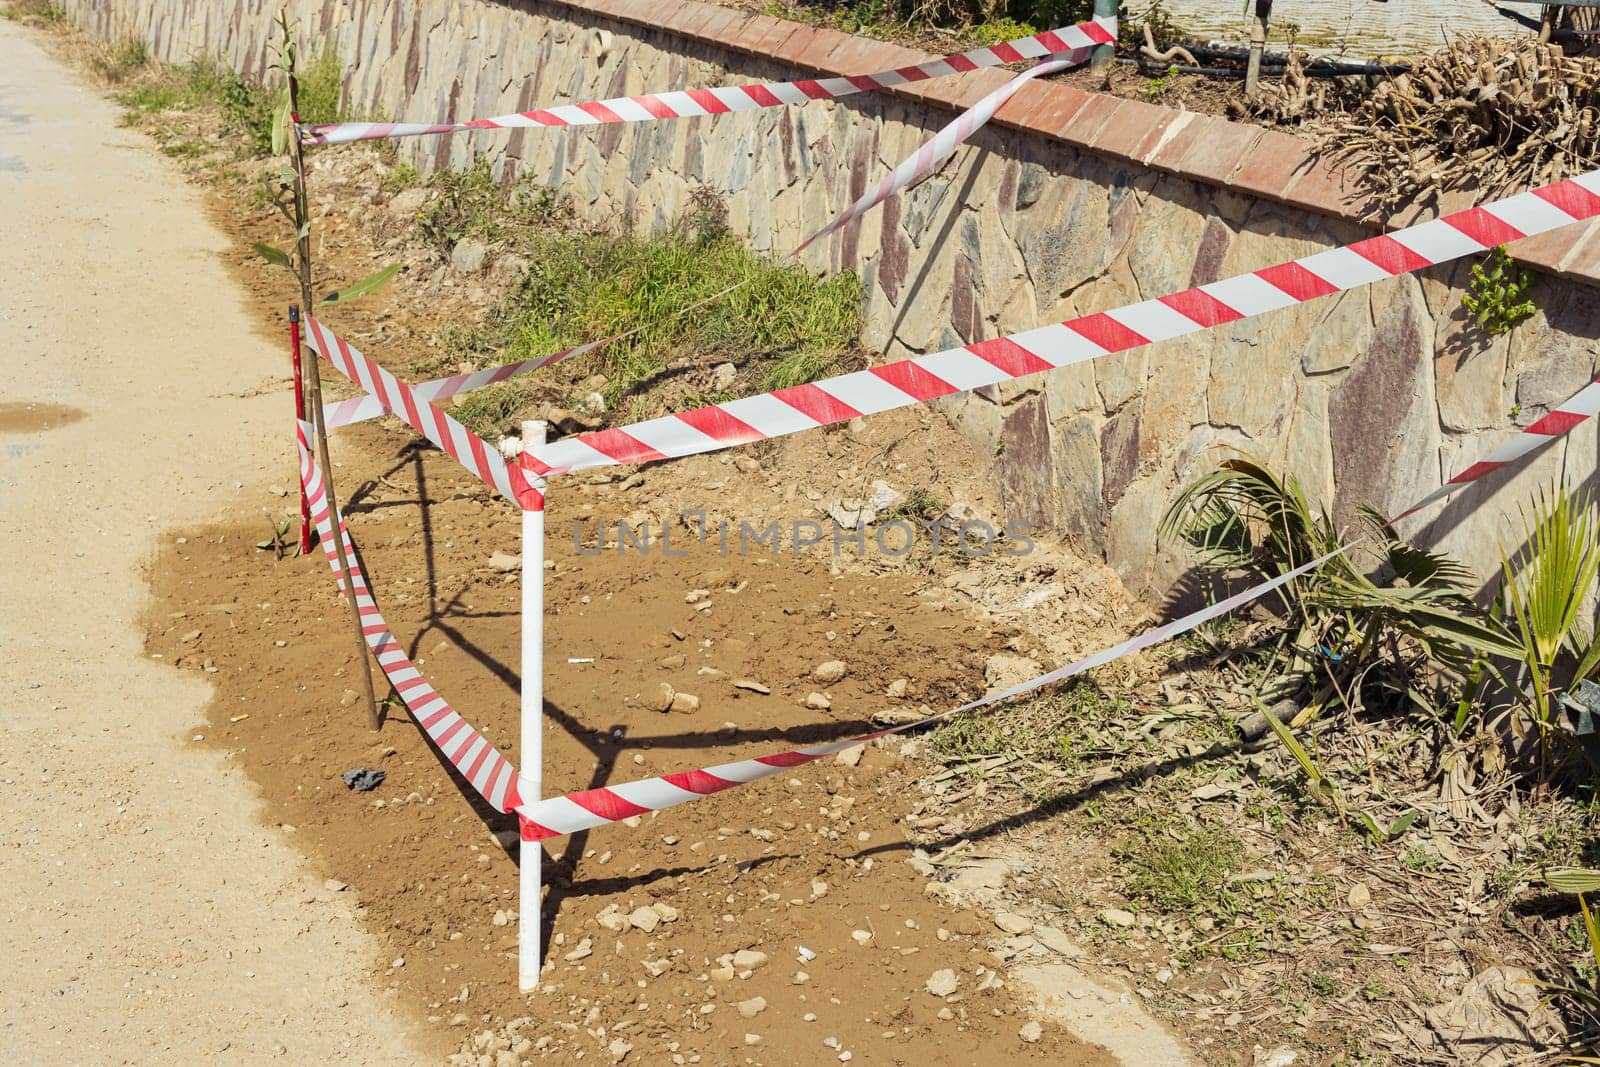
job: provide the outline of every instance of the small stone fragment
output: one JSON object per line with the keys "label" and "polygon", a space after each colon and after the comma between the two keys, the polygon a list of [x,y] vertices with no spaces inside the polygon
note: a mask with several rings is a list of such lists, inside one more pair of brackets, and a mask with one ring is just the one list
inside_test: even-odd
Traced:
{"label": "small stone fragment", "polygon": [[742,1017],[752,1018],[764,1011],[767,1007],[767,1001],[762,997],[758,996],[738,1003],[737,1010]]}
{"label": "small stone fragment", "polygon": [[1047,926],[1035,925],[1032,932],[1035,939],[1045,947],[1063,956],[1070,958],[1078,958],[1085,954],[1084,950],[1069,938],[1070,937],[1058,928]]}
{"label": "small stone fragment", "polygon": [[628,915],[628,921],[635,927],[647,933],[652,932],[661,921],[661,917],[650,907],[641,907],[636,909]]}
{"label": "small stone fragment", "polygon": [[995,924],[1000,930],[1012,935],[1022,935],[1033,931],[1033,923],[1024,917],[1005,911],[995,913],[994,920]]}
{"label": "small stone fragment", "polygon": [[812,673],[813,680],[826,684],[830,684],[840,681],[848,672],[847,664],[843,661],[837,660],[831,660],[819,664]]}
{"label": "small stone fragment", "polygon": [[664,682],[659,684],[650,703],[655,710],[662,712],[670,711],[677,695],[675,689],[669,684]]}
{"label": "small stone fragment", "polygon": [[1107,908],[1102,911],[1099,916],[1102,921],[1109,925],[1122,928],[1130,928],[1136,925],[1137,919],[1134,914],[1123,909]]}
{"label": "small stone fragment", "polygon": [[751,949],[741,949],[734,953],[731,961],[734,968],[741,970],[750,970],[764,965],[768,960],[768,956],[763,952]]}
{"label": "small stone fragment", "polygon": [[1042,1026],[1037,1020],[1030,1020],[1019,1029],[1018,1035],[1021,1040],[1029,1044],[1038,1042],[1042,1036]]}
{"label": "small stone fragment", "polygon": [[850,767],[858,766],[860,762],[865,749],[865,745],[856,745],[840,751],[836,756],[836,761],[840,764]]}
{"label": "small stone fragment", "polygon": [[668,710],[677,713],[693,713],[699,711],[701,704],[700,698],[696,695],[683,692],[676,692],[670,701]]}
{"label": "small stone fragment", "polygon": [[736,689],[746,690],[763,695],[770,695],[771,691],[770,687],[758,681],[751,679],[746,678],[734,680],[733,684]]}
{"label": "small stone fragment", "polygon": [[936,997],[946,997],[957,991],[959,980],[953,969],[946,968],[934,971],[925,984],[926,991]]}
{"label": "small stone fragment", "polygon": [[873,938],[873,934],[865,930],[857,929],[852,931],[850,936],[859,944],[864,946],[870,943]]}
{"label": "small stone fragment", "polygon": [[583,938],[575,948],[564,955],[564,959],[570,962],[575,962],[593,955],[592,942],[591,938]]}
{"label": "small stone fragment", "polygon": [[814,691],[809,693],[805,699],[805,707],[815,710],[827,710],[831,709],[831,700],[826,694]]}
{"label": "small stone fragment", "polygon": [[1370,890],[1366,883],[1358,881],[1352,885],[1347,896],[1347,905],[1355,911],[1366,907],[1371,903],[1371,895]]}

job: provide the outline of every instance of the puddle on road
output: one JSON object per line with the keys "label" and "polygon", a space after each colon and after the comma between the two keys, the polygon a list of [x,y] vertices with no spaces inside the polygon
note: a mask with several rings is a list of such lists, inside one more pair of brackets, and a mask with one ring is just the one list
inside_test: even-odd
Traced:
{"label": "puddle on road", "polygon": [[14,173],[19,174],[26,173],[27,169],[26,163],[21,157],[0,155],[0,173]]}
{"label": "puddle on road", "polygon": [[79,409],[63,405],[41,402],[0,402],[0,434],[27,434],[48,432],[71,424],[87,417],[87,413]]}

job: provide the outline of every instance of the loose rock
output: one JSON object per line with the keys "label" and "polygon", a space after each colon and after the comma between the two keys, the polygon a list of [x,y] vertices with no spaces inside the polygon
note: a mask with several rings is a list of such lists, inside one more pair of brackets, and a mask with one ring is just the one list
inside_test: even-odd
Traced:
{"label": "loose rock", "polygon": [[959,981],[953,969],[946,968],[935,971],[930,977],[925,984],[926,991],[936,997],[946,997],[954,993],[958,989]]}
{"label": "loose rock", "polygon": [[820,664],[812,671],[812,678],[816,681],[826,684],[838,682],[848,673],[848,666],[844,661],[836,660],[830,660]]}

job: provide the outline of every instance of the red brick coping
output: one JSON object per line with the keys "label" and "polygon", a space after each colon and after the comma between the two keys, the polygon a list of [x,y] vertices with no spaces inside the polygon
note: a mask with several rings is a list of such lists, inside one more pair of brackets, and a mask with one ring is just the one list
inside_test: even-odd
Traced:
{"label": "red brick coping", "polygon": [[[998,123],[1148,168],[1355,223],[1372,230],[1405,225],[1470,205],[1477,197],[1449,193],[1436,208],[1411,210],[1380,224],[1363,217],[1364,201],[1340,165],[1321,154],[1315,140],[1267,128],[1082,90],[1064,84],[1035,81],[1023,87],[996,115]],[[830,75],[853,74],[920,63],[934,58],[924,51],[695,0],[547,0],[552,4],[642,27],[663,30],[688,39]],[[1600,219],[1586,225],[1516,242],[1510,248],[1517,258],[1542,271],[1600,286]],[[1013,76],[1004,70],[983,69],[957,77],[918,82],[894,88],[893,93],[951,110],[963,110]]]}

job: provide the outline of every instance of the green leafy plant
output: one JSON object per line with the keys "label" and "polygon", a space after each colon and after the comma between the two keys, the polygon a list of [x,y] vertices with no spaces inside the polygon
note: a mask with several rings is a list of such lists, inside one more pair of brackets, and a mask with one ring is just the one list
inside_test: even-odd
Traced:
{"label": "green leafy plant", "polygon": [[[296,229],[295,241],[288,251],[260,243],[250,245],[258,256],[299,276],[301,269],[301,243],[309,233],[308,211],[292,167],[282,164],[263,173],[263,195],[267,203],[285,217]],[[377,292],[399,273],[401,264],[390,264],[345,288],[327,295],[315,307],[321,308],[351,301]],[[273,111],[271,130],[271,150],[274,156],[283,154],[292,130],[291,93],[286,89],[279,96]],[[337,114],[338,70],[336,62],[329,68],[325,54],[317,60],[311,84],[320,86],[312,91],[326,97],[331,93],[333,104],[323,99],[314,105]],[[292,82],[297,79],[296,66],[297,47],[286,14],[280,13],[278,21],[281,37],[275,69],[281,70]]]}
{"label": "green leafy plant", "polygon": [[287,555],[298,555],[298,542],[290,536],[294,520],[286,517],[281,522],[271,523],[272,533],[270,537],[255,544],[256,549],[263,551],[272,550],[276,559],[281,560]]}
{"label": "green leafy plant", "polygon": [[1523,549],[1510,555],[1502,548],[1501,605],[1518,643],[1513,658],[1519,663],[1513,689],[1540,731],[1542,756],[1546,751],[1550,729],[1557,721],[1557,698],[1600,669],[1600,639],[1585,626],[1583,606],[1600,573],[1600,523],[1588,495],[1559,488],[1540,494],[1522,514]]}
{"label": "green leafy plant", "polygon": [[1398,839],[1412,826],[1420,815],[1419,810],[1412,808],[1403,813],[1385,829],[1370,813],[1362,811],[1356,813],[1357,822],[1368,834],[1375,843],[1382,843]]}
{"label": "green leafy plant", "polygon": [[1462,298],[1462,307],[1473,316],[1479,328],[1488,336],[1503,335],[1534,314],[1536,306],[1527,296],[1537,281],[1536,275],[1517,266],[1502,244],[1491,251],[1486,264],[1474,264],[1467,291]]}
{"label": "green leafy plant", "polygon": [[1283,723],[1258,699],[1257,706],[1272,731],[1290,753],[1306,779],[1308,792],[1312,798],[1325,808],[1343,818],[1345,809],[1341,795],[1332,781],[1322,770],[1319,764],[1305,747]]}
{"label": "green leafy plant", "polygon": [[1146,85],[1145,90],[1146,97],[1152,102],[1158,102],[1164,98],[1170,89],[1172,80],[1178,76],[1179,72],[1176,65],[1170,65],[1165,73],[1159,76],[1150,78]]}
{"label": "green leafy plant", "polygon": [[[1401,694],[1409,692],[1408,678],[1432,662],[1461,673],[1470,667],[1474,655],[1515,655],[1517,644],[1467,596],[1474,577],[1458,562],[1403,541],[1374,511],[1362,511],[1365,537],[1342,539],[1326,511],[1312,508],[1296,478],[1277,476],[1257,461],[1239,456],[1185,487],[1163,518],[1157,536],[1184,540],[1194,549],[1200,570],[1223,580],[1267,580],[1349,545],[1315,570],[1278,590],[1276,596],[1287,626],[1268,667],[1282,663],[1273,691],[1284,697],[1313,682],[1319,670],[1327,680],[1312,707],[1336,696],[1352,707],[1361,700],[1358,684],[1375,666],[1386,661],[1391,668],[1390,688]],[[1375,555],[1371,572],[1386,576],[1380,584],[1352,559],[1357,539]]]}

